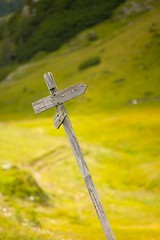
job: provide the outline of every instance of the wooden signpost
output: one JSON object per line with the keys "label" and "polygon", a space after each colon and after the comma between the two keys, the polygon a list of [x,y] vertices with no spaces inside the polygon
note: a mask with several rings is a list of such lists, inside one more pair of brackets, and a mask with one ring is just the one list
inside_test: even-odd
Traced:
{"label": "wooden signpost", "polygon": [[59,92],[51,72],[47,73],[44,76],[48,89],[50,93],[50,96],[44,98],[31,104],[36,114],[40,113],[53,107],[56,107],[57,113],[54,119],[54,124],[57,129],[62,125],[63,125],[67,135],[74,154],[84,180],[88,191],[99,219],[104,232],[105,236],[107,240],[115,240],[115,237],[113,233],[109,222],[97,192],[90,173],[85,160],[79,144],[66,111],[63,103],[69,100],[81,95],[85,93],[87,86],[83,84],[77,84],[64,90],[60,91]]}

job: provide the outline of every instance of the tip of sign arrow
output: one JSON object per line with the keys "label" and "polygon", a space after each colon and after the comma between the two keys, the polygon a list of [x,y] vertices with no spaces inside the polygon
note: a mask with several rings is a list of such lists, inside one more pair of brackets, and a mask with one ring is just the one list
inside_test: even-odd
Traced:
{"label": "tip of sign arrow", "polygon": [[85,93],[88,87],[86,84],[81,83],[81,85],[84,89],[84,93]]}

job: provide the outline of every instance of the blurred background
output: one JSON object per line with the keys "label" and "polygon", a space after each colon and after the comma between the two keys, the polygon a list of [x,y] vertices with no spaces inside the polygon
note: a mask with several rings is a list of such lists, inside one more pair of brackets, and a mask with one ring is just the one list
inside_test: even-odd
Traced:
{"label": "blurred background", "polygon": [[60,90],[80,82],[88,85],[87,93],[65,104],[67,110],[98,191],[117,240],[160,240],[160,87],[160,0],[154,0],[54,0],[0,0],[0,240],[74,240],[96,240],[105,238],[62,126],[58,131],[53,127],[54,108],[39,115],[35,115],[31,103],[49,95],[43,76],[46,72],[52,72]]}

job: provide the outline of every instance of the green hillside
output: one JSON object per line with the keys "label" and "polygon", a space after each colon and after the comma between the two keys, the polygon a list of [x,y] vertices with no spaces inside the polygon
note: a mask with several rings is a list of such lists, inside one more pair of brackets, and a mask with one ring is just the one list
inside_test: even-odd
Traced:
{"label": "green hillside", "polygon": [[[57,80],[58,87],[61,89],[80,81],[88,84],[88,93],[81,98],[68,104],[68,108],[79,113],[83,111],[83,113],[89,112],[93,113],[103,111],[107,111],[119,109],[134,109],[134,100],[137,100],[137,108],[148,106],[156,106],[160,95],[159,88],[159,46],[160,42],[159,29],[159,6],[153,10],[134,17],[118,19],[118,12],[114,20],[106,21],[96,27],[87,30],[79,34],[59,50],[50,54],[38,53],[33,60],[24,65],[22,65],[15,71],[11,73],[1,85],[1,99],[0,103],[1,111],[1,118],[6,117],[11,114],[21,118],[22,114],[29,116],[33,116],[33,112],[29,104],[33,101],[48,94],[43,79],[43,74],[51,70]],[[77,103],[82,101],[86,104],[79,104],[79,108],[73,108],[73,104],[77,107]],[[91,34],[98,38],[94,41],[90,41]],[[80,68],[82,64],[87,65],[85,69]],[[99,61],[92,67],[94,60]],[[47,116],[51,113],[45,113],[41,116]]]}
{"label": "green hillside", "polygon": [[8,65],[12,65],[16,62],[24,62],[34,56],[38,51],[49,52],[57,49],[63,44],[71,39],[76,34],[85,29],[103,21],[104,19],[108,19],[112,14],[115,8],[125,1],[123,0],[102,0],[100,5],[98,0],[85,0],[85,4],[83,0],[74,0],[76,1],[68,0],[24,0],[24,6],[21,10],[16,12],[9,18],[7,22],[0,22],[0,32],[4,32],[0,36],[0,42],[2,42],[2,46],[0,49],[0,66]]}
{"label": "green hillside", "polygon": [[49,94],[42,75],[50,70],[53,74],[60,90],[79,82],[89,85],[87,91],[84,95],[65,104],[91,172],[116,237],[119,240],[142,240],[151,239],[158,240],[160,235],[160,190],[159,186],[160,178],[160,152],[159,148],[160,140],[160,97],[159,76],[160,54],[160,10],[159,1],[153,1],[149,9],[137,1],[142,6],[141,11],[137,12],[130,1],[114,12],[112,19],[103,22],[78,34],[58,50],[49,54],[40,52],[25,64],[18,67],[0,83],[0,162],[1,166],[0,173],[0,240],[22,239],[33,240],[50,239],[60,240],[64,239],[89,240],[104,239],[103,233],[99,224],[73,155],[63,129],[55,130],[52,121],[55,110],[50,110],[35,117],[31,103]]}

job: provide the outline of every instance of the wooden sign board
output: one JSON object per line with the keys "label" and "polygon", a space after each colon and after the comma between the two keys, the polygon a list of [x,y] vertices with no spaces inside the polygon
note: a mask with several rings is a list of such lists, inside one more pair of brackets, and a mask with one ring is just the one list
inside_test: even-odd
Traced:
{"label": "wooden sign board", "polygon": [[84,84],[77,84],[59,92],[51,72],[44,75],[47,86],[51,95],[47,97],[33,103],[32,105],[34,110],[36,114],[40,113],[53,107],[56,107],[57,113],[54,119],[54,124],[57,129],[62,125],[63,125],[67,135],[74,154],[78,165],[80,169],[83,178],[97,214],[104,232],[105,236],[107,240],[115,240],[115,237],[111,228],[110,224],[106,215],[98,194],[94,184],[86,162],[75,134],[68,116],[63,103],[72,99],[85,93],[87,86]]}

